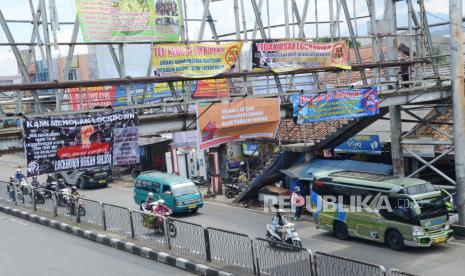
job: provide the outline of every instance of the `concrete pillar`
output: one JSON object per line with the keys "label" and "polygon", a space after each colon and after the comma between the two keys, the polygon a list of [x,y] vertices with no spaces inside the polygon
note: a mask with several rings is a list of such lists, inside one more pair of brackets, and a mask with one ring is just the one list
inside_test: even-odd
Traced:
{"label": "concrete pillar", "polygon": [[389,109],[390,118],[391,138],[391,154],[393,166],[393,172],[395,176],[402,177],[404,176],[404,159],[402,150],[400,142],[401,141],[402,129],[401,115],[400,106],[390,106]]}

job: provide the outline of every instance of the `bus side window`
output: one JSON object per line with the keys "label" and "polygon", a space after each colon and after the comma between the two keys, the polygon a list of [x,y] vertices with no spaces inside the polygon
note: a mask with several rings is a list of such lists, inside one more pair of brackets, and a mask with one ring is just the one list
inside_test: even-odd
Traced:
{"label": "bus side window", "polygon": [[386,206],[391,208],[391,210],[388,209],[390,208],[383,208],[380,210],[380,214],[387,219],[390,220],[408,223],[414,223],[413,221],[413,217],[412,210],[410,204],[414,204],[407,199],[397,198],[388,197],[388,201],[390,206]]}
{"label": "bus side window", "polygon": [[166,185],[163,185],[163,194],[168,195],[172,195],[171,189],[170,186]]}
{"label": "bus side window", "polygon": [[150,192],[151,184],[151,182],[149,181],[143,180],[142,183],[142,189],[146,191]]}
{"label": "bus side window", "polygon": [[140,179],[136,181],[135,186],[137,188],[142,188],[142,179],[141,181]]}

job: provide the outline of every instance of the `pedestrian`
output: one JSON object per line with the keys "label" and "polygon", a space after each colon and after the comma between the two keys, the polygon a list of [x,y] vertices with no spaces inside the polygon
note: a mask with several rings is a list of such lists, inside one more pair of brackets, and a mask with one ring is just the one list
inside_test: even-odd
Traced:
{"label": "pedestrian", "polygon": [[291,208],[294,212],[294,217],[291,219],[297,221],[301,220],[301,216],[303,209],[301,202],[302,198],[299,186],[295,186],[294,191],[291,196]]}

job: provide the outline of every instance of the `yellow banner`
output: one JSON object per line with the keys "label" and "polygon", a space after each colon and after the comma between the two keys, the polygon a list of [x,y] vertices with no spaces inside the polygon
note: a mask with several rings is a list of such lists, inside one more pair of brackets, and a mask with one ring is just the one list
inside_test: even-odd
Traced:
{"label": "yellow banner", "polygon": [[153,58],[152,62],[156,74],[162,76],[181,76],[191,78],[209,77],[230,71],[235,64],[240,54],[242,42],[233,42],[221,44],[202,43],[186,44],[159,44],[153,46]]}
{"label": "yellow banner", "polygon": [[351,69],[349,55],[349,48],[346,42],[342,40],[332,43],[320,43],[301,41],[275,41],[253,42],[253,68],[264,68],[269,69],[277,73],[289,72],[301,69],[329,67],[337,67],[343,69]]}

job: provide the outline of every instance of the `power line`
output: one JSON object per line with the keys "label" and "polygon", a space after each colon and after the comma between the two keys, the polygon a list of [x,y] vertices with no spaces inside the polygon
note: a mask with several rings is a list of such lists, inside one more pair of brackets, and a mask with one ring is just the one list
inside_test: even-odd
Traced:
{"label": "power line", "polygon": [[465,29],[465,27],[461,25],[454,23],[453,23],[448,20],[435,15],[427,11],[425,11],[427,14],[437,19],[439,19],[450,24],[451,23],[464,29]]}

